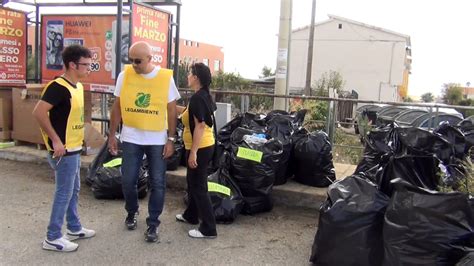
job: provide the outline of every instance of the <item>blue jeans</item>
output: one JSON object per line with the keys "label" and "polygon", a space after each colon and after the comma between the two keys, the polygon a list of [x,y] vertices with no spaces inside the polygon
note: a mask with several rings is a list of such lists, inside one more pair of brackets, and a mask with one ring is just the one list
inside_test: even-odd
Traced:
{"label": "blue jeans", "polygon": [[67,226],[68,229],[74,232],[80,231],[82,229],[77,209],[78,203],[78,197],[80,189],[80,154],[76,154],[53,159],[49,153],[48,155],[48,161],[55,173],[55,190],[50,221],[47,230],[47,239],[52,241],[62,237],[61,229],[64,221],[64,216],[66,216]]}
{"label": "blue jeans", "polygon": [[163,154],[164,145],[139,145],[127,142],[123,142],[122,147],[123,151],[122,168],[122,187],[125,200],[125,208],[128,213],[134,213],[138,211],[138,193],[137,189],[139,170],[142,164],[144,154],[146,154],[149,167],[149,178],[148,182],[150,190],[148,209],[148,216],[146,220],[148,226],[154,226],[158,227],[160,223],[159,218],[162,212],[164,204],[166,179],[165,173],[166,171],[166,162],[163,157],[162,152]]}

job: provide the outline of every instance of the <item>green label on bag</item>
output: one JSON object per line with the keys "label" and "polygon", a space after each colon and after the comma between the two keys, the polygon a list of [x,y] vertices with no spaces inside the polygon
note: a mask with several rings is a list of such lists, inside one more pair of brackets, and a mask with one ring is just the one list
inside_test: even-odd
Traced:
{"label": "green label on bag", "polygon": [[110,168],[114,167],[119,166],[122,164],[122,158],[116,158],[108,162],[103,164],[104,167]]}
{"label": "green label on bag", "polygon": [[263,152],[246,148],[240,147],[238,148],[237,157],[240,158],[251,160],[260,163],[263,155]]}
{"label": "green label on bag", "polygon": [[211,192],[216,192],[221,193],[225,195],[230,196],[231,192],[230,188],[227,187],[214,182],[208,182],[208,191]]}

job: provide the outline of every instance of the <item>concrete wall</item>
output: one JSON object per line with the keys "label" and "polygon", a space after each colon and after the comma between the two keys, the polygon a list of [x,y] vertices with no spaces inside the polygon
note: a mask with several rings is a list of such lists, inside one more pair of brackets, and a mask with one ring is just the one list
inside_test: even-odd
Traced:
{"label": "concrete wall", "polygon": [[[358,92],[359,99],[393,101],[399,100],[397,86],[403,85],[403,74],[405,69],[406,47],[406,40],[403,36],[399,36],[371,28],[334,19],[324,23],[315,26],[314,52],[313,57],[312,84],[316,83],[323,73],[331,70],[339,72],[345,81],[344,89],[349,91],[354,90]],[[307,54],[309,27],[292,33],[290,61],[289,84],[291,90],[300,90],[304,88],[306,76]]]}

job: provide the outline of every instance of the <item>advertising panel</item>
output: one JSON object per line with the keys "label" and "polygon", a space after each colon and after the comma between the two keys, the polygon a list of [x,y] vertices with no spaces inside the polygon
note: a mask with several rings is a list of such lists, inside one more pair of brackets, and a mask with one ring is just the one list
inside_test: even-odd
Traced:
{"label": "advertising panel", "polygon": [[0,86],[4,85],[13,86],[24,85],[26,82],[26,73],[27,43],[27,29],[26,14],[8,8],[0,7],[0,82]]}
{"label": "advertising panel", "polygon": [[[62,74],[64,70],[61,55],[63,48],[73,44],[79,44],[89,48],[92,52],[92,58],[91,73],[83,82],[86,88],[95,91],[113,92],[115,81],[115,65],[116,15],[44,15],[42,18],[42,61],[41,65],[42,71],[42,81],[47,82]],[[122,54],[119,58],[125,63],[128,56],[128,18],[124,18],[122,37]]]}
{"label": "advertising panel", "polygon": [[163,11],[137,3],[134,3],[132,9],[132,27],[133,25],[132,43],[139,41],[147,41],[152,47],[152,61],[155,65],[159,65],[164,68],[167,68],[168,56],[169,32],[171,14]]}

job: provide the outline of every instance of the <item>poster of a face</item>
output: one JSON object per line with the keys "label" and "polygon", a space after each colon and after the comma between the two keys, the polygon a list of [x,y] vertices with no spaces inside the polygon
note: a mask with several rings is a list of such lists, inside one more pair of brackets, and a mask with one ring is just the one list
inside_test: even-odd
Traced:
{"label": "poster of a face", "polygon": [[61,20],[52,20],[47,22],[46,31],[46,38],[45,42],[46,50],[46,64],[48,69],[62,69],[63,64],[61,55],[64,45],[64,22]]}

